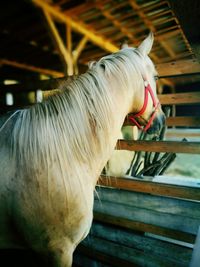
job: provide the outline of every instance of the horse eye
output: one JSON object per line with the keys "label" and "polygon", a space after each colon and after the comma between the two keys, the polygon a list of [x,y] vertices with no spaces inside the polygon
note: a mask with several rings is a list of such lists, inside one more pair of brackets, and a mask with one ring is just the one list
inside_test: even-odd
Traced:
{"label": "horse eye", "polygon": [[154,76],[155,81],[157,81],[159,78],[159,76],[157,75]]}

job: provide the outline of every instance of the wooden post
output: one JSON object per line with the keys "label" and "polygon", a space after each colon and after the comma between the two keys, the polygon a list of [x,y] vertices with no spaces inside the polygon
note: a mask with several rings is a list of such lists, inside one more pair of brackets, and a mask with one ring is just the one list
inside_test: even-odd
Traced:
{"label": "wooden post", "polygon": [[199,225],[198,233],[196,239],[196,240],[193,251],[192,258],[190,265],[190,267],[195,267],[199,266],[200,262],[200,227]]}
{"label": "wooden post", "polygon": [[49,13],[44,9],[43,10],[44,14],[47,21],[52,34],[56,43],[56,45],[59,51],[61,57],[64,61],[65,64],[66,62],[67,68],[67,73],[69,76],[73,75],[73,63],[71,55],[67,50],[59,33],[58,30],[57,30],[53,20]]}
{"label": "wooden post", "polygon": [[67,49],[70,54],[71,54],[72,50],[72,33],[71,26],[69,25],[67,25],[66,30],[66,39]]}
{"label": "wooden post", "polygon": [[77,61],[86,44],[88,40],[89,39],[85,36],[84,36],[79,43],[74,51],[73,50],[72,56],[73,58],[74,72],[77,76],[78,73],[78,68]]}

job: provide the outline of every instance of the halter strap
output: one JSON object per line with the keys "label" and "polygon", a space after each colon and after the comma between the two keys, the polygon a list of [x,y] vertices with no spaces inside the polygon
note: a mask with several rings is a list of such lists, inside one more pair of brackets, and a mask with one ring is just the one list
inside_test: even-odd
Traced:
{"label": "halter strap", "polygon": [[[160,102],[156,100],[155,96],[154,95],[153,91],[150,85],[146,80],[144,83],[145,87],[145,91],[144,102],[143,106],[139,112],[134,115],[131,115],[129,118],[129,120],[133,122],[137,127],[143,131],[147,131],[150,128],[151,124],[155,117],[156,113],[157,110],[160,105]],[[149,97],[149,93],[151,97],[153,103],[154,111],[149,119],[147,124],[144,128],[135,118],[140,117],[145,111],[148,103]]]}

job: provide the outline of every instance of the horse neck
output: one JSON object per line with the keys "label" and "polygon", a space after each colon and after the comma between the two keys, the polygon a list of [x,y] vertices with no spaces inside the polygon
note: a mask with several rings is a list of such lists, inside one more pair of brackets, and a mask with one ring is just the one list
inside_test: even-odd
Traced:
{"label": "horse neck", "polygon": [[126,116],[129,112],[132,106],[134,91],[127,87],[127,85],[124,85],[116,79],[114,84],[113,81],[108,82],[110,86],[108,91],[111,95],[112,101],[112,106],[109,112],[110,123],[109,132],[110,133],[105,133],[103,142],[101,143],[104,143],[104,149],[101,150],[101,153],[97,153],[95,158],[94,159],[95,163],[94,166],[98,166],[95,171],[96,171],[94,183],[96,184],[96,183],[101,172],[103,168],[106,164],[107,162],[110,158],[116,145],[117,140],[120,138],[121,134],[121,129],[124,122]]}
{"label": "horse neck", "polygon": [[[70,85],[69,90],[69,94],[64,93],[59,96],[52,97],[50,101],[37,105],[29,110],[22,111],[21,115],[15,126],[13,133],[13,140],[15,153],[22,164],[29,168],[29,163],[31,160],[33,169],[40,165],[46,168],[56,159],[59,163],[63,176],[66,172],[66,167],[68,175],[83,176],[83,173],[91,179],[94,186],[101,172],[101,171],[109,159],[120,135],[120,131],[124,120],[129,110],[131,94],[130,93],[130,88],[126,88],[126,85],[116,79],[114,84],[111,80],[105,81],[101,89],[101,76],[97,87],[95,79],[89,79],[87,74]],[[77,169],[79,165],[79,170],[75,173]],[[90,82],[85,83],[86,80]]]}

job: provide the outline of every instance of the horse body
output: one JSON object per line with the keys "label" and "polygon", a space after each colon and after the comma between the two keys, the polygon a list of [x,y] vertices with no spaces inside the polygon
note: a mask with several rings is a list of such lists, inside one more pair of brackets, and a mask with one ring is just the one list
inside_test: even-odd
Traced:
{"label": "horse body", "polygon": [[[152,77],[155,70],[151,62],[147,59],[147,65],[151,67],[151,72],[144,67],[137,67],[137,62],[142,60],[133,49],[126,48],[113,55],[103,58],[91,67],[89,71],[68,85],[62,93],[52,97],[44,103],[38,104],[29,109],[19,111],[7,120],[0,129],[0,156],[1,160],[0,185],[0,247],[27,247],[33,249],[45,258],[48,266],[59,267],[66,267],[71,266],[73,252],[77,245],[88,233],[92,222],[93,194],[99,175],[109,159],[113,151],[126,115],[133,110],[138,111],[142,104],[144,82],[143,77],[149,81],[153,87],[156,87]],[[150,35],[138,49],[146,57],[152,45],[152,38]],[[144,123],[152,112],[151,102],[143,118]],[[160,108],[157,117],[163,116]]]}

